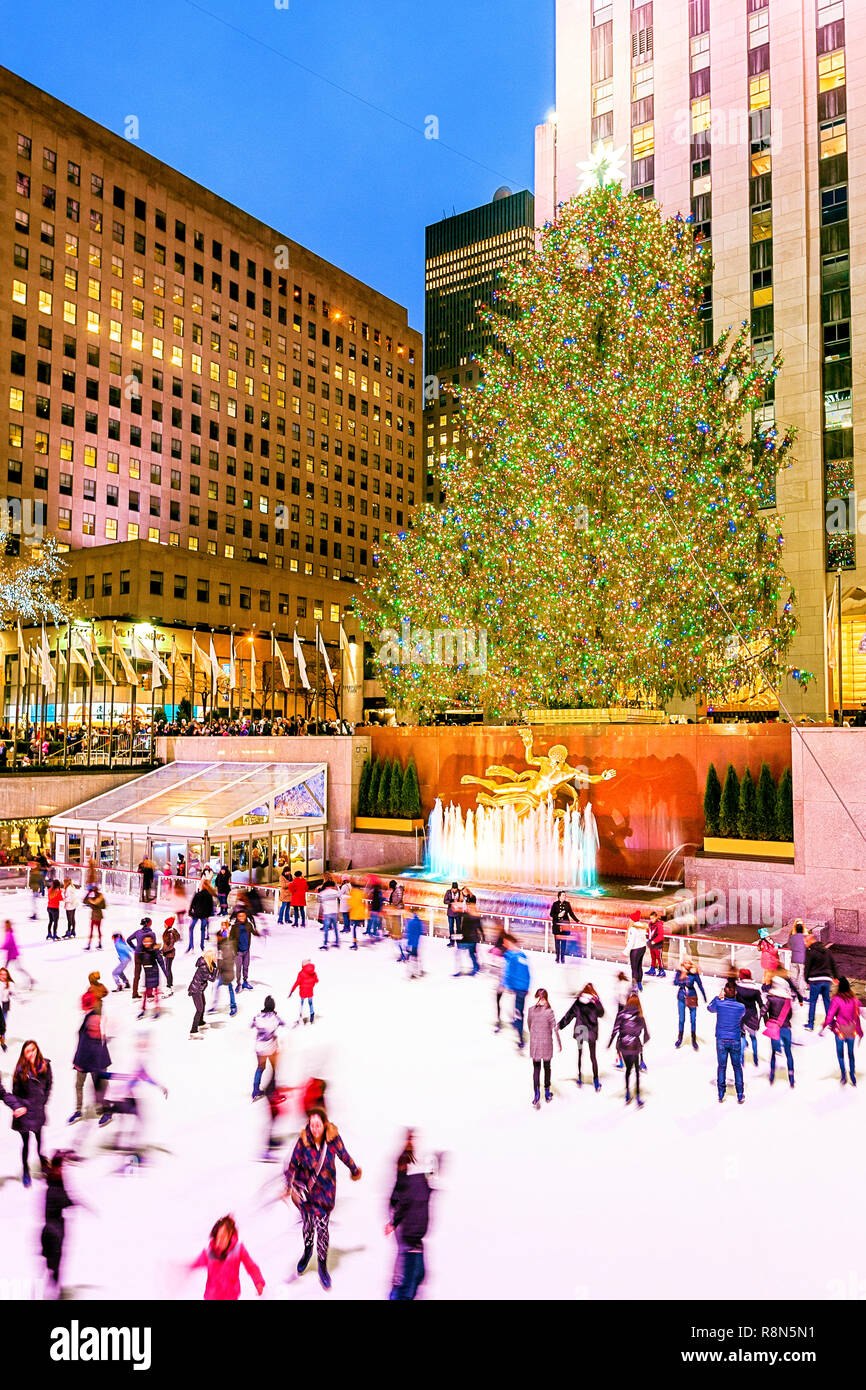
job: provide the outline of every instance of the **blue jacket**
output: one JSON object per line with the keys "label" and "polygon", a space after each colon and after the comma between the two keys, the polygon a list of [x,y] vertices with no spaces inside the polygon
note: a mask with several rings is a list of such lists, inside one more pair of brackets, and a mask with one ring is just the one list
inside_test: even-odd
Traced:
{"label": "blue jacket", "polygon": [[412,913],[405,923],[405,937],[407,945],[410,950],[414,950],[418,947],[423,931],[424,925],[422,920],[416,913]]}
{"label": "blue jacket", "polygon": [[521,993],[528,992],[530,984],[530,972],[526,954],[521,950],[513,950],[506,951],[502,983],[503,989]]}
{"label": "blue jacket", "polygon": [[735,999],[722,999],[714,998],[708,1005],[709,1011],[716,1014],[716,1041],[739,1041],[742,1034],[742,1022],[745,1012],[745,1006]]}

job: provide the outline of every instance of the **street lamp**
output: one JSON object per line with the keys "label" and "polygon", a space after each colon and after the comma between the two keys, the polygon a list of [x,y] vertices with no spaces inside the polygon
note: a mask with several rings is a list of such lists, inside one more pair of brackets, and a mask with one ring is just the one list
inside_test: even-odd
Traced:
{"label": "street lamp", "polygon": [[552,219],[555,223],[557,215],[557,167],[558,145],[558,127],[557,114],[554,108],[548,112],[547,119],[547,124],[553,127],[553,215]]}

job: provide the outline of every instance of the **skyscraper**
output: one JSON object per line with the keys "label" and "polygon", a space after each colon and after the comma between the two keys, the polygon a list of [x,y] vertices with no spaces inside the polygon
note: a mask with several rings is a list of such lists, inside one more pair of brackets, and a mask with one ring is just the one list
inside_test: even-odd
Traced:
{"label": "skyscraper", "polygon": [[536,141],[536,206],[541,221],[578,190],[577,166],[599,142],[624,151],[628,188],[659,201],[665,214],[689,215],[711,251],[712,265],[701,308],[705,343],[748,320],[757,359],[782,352],[785,365],[753,422],[761,429],[795,427],[794,465],[767,486],[766,499],[784,518],[786,568],[797,592],[799,629],[791,661],[817,678],[808,689],[787,680],[781,697],[794,714],[826,715],[835,704],[834,597],[837,567],[843,568],[844,703],[849,708],[866,698],[866,652],[856,650],[866,631],[866,618],[855,610],[866,577],[866,552],[858,534],[856,494],[866,488],[866,465],[858,448],[866,399],[855,374],[861,296],[856,270],[857,243],[866,229],[866,195],[857,174],[866,159],[866,114],[855,94],[866,79],[866,8],[850,0],[557,0],[556,118],[538,129]]}
{"label": "skyscraper", "polygon": [[[506,266],[524,259],[534,247],[534,198],[527,190],[512,195],[507,188],[499,188],[490,203],[432,224],[426,228],[425,288],[425,380],[426,500],[440,503],[443,497],[434,466],[459,438],[459,390],[478,381],[480,370],[476,361],[496,338],[494,330],[479,319],[479,310],[494,305],[495,294],[502,289],[501,272]],[[497,313],[509,315],[509,304],[502,298],[495,303]]]}

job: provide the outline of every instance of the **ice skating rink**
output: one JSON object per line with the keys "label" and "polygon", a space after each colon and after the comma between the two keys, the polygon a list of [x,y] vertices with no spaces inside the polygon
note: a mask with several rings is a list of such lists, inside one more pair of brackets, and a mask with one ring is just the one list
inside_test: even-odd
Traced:
{"label": "ice skating rink", "polygon": [[[803,1010],[795,1027],[796,1090],[790,1092],[784,1062],[768,1086],[769,1040],[760,1037],[761,1065],[746,1064],[746,1105],[716,1101],[713,1016],[698,1008],[699,1052],[675,1050],[676,1002],[671,980],[647,979],[642,998],[651,1034],[643,1083],[645,1108],[624,1107],[622,1078],[606,1045],[613,1018],[613,967],[531,956],[532,988],[546,986],[559,1018],[587,978],[596,984],[606,1009],[599,1037],[603,1092],[574,1085],[576,1050],[568,1029],[553,1063],[554,1100],[535,1113],[531,1105],[531,1064],[509,1028],[495,1036],[492,975],[452,979],[461,952],[424,940],[424,978],[408,981],[391,942],[321,953],[319,928],[275,928],[254,946],[250,992],[240,993],[238,1016],[229,1019],[227,990],[202,1042],[188,1041],[193,1006],[185,991],[197,953],[176,956],[175,991],[157,1022],[138,1024],[129,992],[109,995],[103,1008],[114,1068],[130,1067],[142,1032],[149,1040],[149,1068],[170,1095],[143,1088],[151,1150],[146,1165],[129,1176],[111,1145],[117,1121],[100,1130],[94,1118],[67,1127],[74,1105],[72,1060],[88,971],[99,968],[108,987],[116,960],[109,934],[136,928],[143,909],[127,902],[108,903],[102,951],[83,952],[83,941],[45,942],[45,918],[29,923],[30,896],[3,898],[37,988],[14,999],[2,1069],[6,1088],[23,1039],[35,1038],[55,1070],[44,1147],[73,1146],[85,1161],[69,1169],[69,1188],[87,1207],[70,1212],[63,1280],[68,1297],[84,1299],[201,1299],[204,1273],[185,1274],[216,1218],[230,1210],[267,1281],[265,1299],[387,1298],[395,1246],[384,1232],[396,1156],[407,1124],[421,1131],[421,1150],[446,1152],[426,1247],[428,1275],[419,1296],[430,1299],[832,1298],[849,1275],[824,1223],[814,1220],[814,1192],[828,1192],[839,1163],[861,1152],[865,1088],[840,1087],[832,1038],[802,1033]],[[297,1018],[297,997],[285,997],[306,955],[319,970],[315,1024],[284,1030],[281,1082],[298,1085],[313,1073],[328,1080],[328,1110],[364,1176],[356,1185],[338,1163],[338,1198],[331,1224],[331,1292],[321,1291],[314,1261],[302,1279],[293,1274],[302,1244],[295,1209],[280,1202],[282,1165],[262,1162],[268,1104],[249,1100],[255,1063],[250,1021],[270,991],[288,1025]],[[5,1106],[0,1117],[0,1177],[6,1295],[40,1296],[44,1181],[20,1185],[20,1142]],[[295,1111],[284,1125],[290,1145],[301,1125]],[[244,1274],[244,1298],[256,1297]],[[721,986],[706,980],[710,999]]]}

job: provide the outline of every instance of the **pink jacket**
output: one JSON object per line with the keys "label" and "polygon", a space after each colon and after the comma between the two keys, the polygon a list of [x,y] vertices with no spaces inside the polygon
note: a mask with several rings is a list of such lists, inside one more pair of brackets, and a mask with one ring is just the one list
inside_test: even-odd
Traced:
{"label": "pink jacket", "polygon": [[236,1300],[240,1298],[240,1268],[242,1263],[254,1284],[259,1295],[264,1290],[265,1281],[259,1268],[235,1235],[224,1257],[217,1256],[211,1245],[204,1249],[190,1268],[207,1267],[207,1279],[204,1297],[205,1301]]}
{"label": "pink jacket", "polygon": [[779,950],[775,942],[767,938],[763,938],[760,944],[760,956],[761,968],[766,971],[777,968],[780,961]]}
{"label": "pink jacket", "polygon": [[837,995],[832,999],[825,1022],[824,1027],[848,1037],[852,1036],[852,1028],[857,1037],[862,1037],[862,1029],[860,1021],[860,1005],[858,1000],[853,997],[846,999]]}

